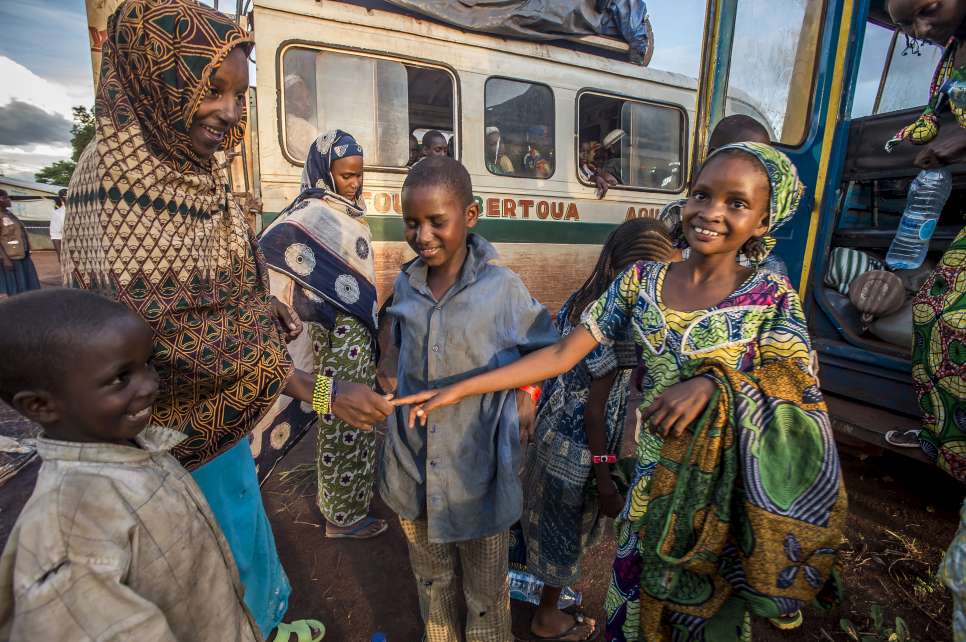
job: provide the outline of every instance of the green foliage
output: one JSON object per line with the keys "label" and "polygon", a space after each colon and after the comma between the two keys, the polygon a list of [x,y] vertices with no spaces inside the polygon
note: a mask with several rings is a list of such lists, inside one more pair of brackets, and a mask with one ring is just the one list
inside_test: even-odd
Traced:
{"label": "green foliage", "polygon": [[901,617],[895,617],[895,627],[887,625],[884,613],[878,604],[872,604],[870,608],[870,621],[871,631],[862,631],[852,622],[846,618],[840,619],[840,627],[848,635],[849,639],[855,642],[916,642],[912,639],[908,626]]}
{"label": "green foliage", "polygon": [[76,167],[76,162],[69,160],[60,160],[44,167],[34,175],[37,182],[54,185],[67,186]]}
{"label": "green foliage", "polygon": [[35,180],[42,183],[67,186],[76,167],[76,164],[85,148],[94,137],[95,131],[95,125],[94,110],[81,106],[74,106],[73,111],[73,124],[71,128],[71,143],[72,149],[71,160],[60,160],[44,167],[35,174]]}

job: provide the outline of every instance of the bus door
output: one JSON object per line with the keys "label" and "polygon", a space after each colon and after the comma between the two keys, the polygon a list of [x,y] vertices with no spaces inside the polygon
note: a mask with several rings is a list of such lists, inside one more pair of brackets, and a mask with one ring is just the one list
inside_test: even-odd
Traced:
{"label": "bus door", "polygon": [[855,2],[851,0],[784,0],[779,11],[774,0],[710,0],[706,22],[692,167],[697,167],[704,157],[710,132],[720,119],[736,111],[735,106],[750,102],[768,121],[763,123],[772,135],[773,143],[791,157],[807,189],[797,215],[775,233],[778,244],[775,252],[787,264],[789,280],[804,293],[810,267],[809,257],[818,227],[819,204],[825,196],[822,184],[832,159],[830,153],[837,131],[836,124],[845,69],[843,67]]}

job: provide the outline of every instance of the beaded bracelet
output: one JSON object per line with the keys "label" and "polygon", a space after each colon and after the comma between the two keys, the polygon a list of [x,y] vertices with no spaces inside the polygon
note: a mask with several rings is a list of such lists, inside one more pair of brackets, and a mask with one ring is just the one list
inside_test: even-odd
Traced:
{"label": "beaded bracelet", "polygon": [[312,396],[312,408],[320,416],[330,414],[332,399],[334,395],[334,381],[332,377],[318,374],[316,378]]}

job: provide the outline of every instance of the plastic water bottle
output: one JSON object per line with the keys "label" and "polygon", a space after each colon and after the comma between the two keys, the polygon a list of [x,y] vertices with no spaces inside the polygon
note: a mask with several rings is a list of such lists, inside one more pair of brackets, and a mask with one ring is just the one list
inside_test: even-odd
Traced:
{"label": "plastic water bottle", "polygon": [[380,631],[376,631],[371,637],[370,642],[387,642],[387,637],[385,633]]}
{"label": "plastic water bottle", "polygon": [[952,182],[951,173],[948,168],[922,170],[909,186],[907,202],[896,235],[891,244],[886,259],[886,264],[893,269],[915,269],[922,264],[928,251],[930,239],[934,231],[943,207],[951,192]]}
{"label": "plastic water bottle", "polygon": [[[511,599],[530,603],[535,605],[539,605],[544,583],[528,572],[510,569],[509,573],[510,585],[510,595]],[[563,587],[558,602],[558,608],[562,610],[574,606],[579,606],[582,602],[582,594],[569,587]]]}

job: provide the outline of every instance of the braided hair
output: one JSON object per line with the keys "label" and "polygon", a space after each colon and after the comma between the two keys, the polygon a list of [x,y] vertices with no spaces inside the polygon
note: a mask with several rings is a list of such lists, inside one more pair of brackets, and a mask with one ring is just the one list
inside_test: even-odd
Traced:
{"label": "braided hair", "polygon": [[602,295],[607,288],[627,266],[638,261],[647,260],[662,262],[669,262],[674,251],[668,231],[665,225],[657,219],[649,217],[642,217],[626,221],[612,231],[606,240],[593,272],[573,296],[567,319],[574,325],[578,323],[585,308]]}

